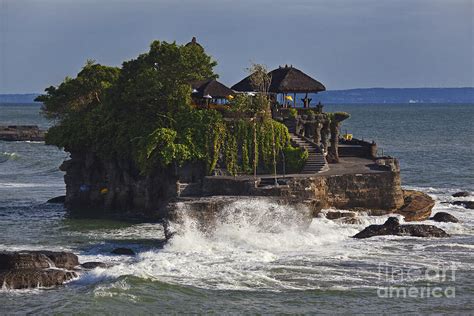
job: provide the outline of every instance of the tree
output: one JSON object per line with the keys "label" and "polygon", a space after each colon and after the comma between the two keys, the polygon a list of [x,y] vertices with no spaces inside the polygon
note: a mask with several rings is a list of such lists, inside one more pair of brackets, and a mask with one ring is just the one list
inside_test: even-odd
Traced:
{"label": "tree", "polygon": [[38,96],[34,101],[43,102],[42,112],[45,117],[52,119],[63,119],[72,113],[90,110],[93,107],[101,103],[106,92],[111,88],[118,78],[120,72],[119,68],[104,66],[96,63],[92,60],[88,60],[75,79],[68,77],[57,87],[51,86],[45,90],[46,94]]}
{"label": "tree", "polygon": [[[271,109],[271,103],[269,97],[269,90],[272,78],[268,71],[266,66],[261,64],[254,64],[249,68],[249,72],[251,72],[250,79],[251,84],[258,93],[257,97],[260,111],[256,115],[262,114],[265,117],[270,119],[272,118]],[[275,133],[273,124],[271,124],[272,136],[272,143],[273,165],[273,172],[275,179],[275,185],[277,185],[277,180],[276,176],[277,172],[276,167]],[[256,124],[254,121],[254,142],[256,142]],[[254,176],[256,176],[256,165],[254,162]],[[254,118],[256,121],[256,116]]]}
{"label": "tree", "polygon": [[[204,159],[203,154],[202,142],[195,140],[198,145],[193,145],[193,137],[198,137],[198,129],[207,130],[203,125],[210,124],[201,118],[197,112],[193,111],[190,105],[191,99],[191,81],[218,77],[212,70],[216,63],[202,48],[196,45],[184,46],[165,42],[155,41],[151,44],[149,52],[123,64],[122,71],[116,85],[113,89],[112,98],[110,103],[111,111],[121,124],[122,134],[120,143],[127,147],[122,150],[134,152],[134,157],[141,157],[140,164],[145,169],[151,169],[152,165],[157,165],[156,161],[169,162],[159,149],[149,152],[147,148],[157,148],[158,139],[155,135],[164,135],[160,131],[167,130],[166,136],[173,134],[171,148],[180,149],[167,151],[173,155],[172,160],[182,162],[195,159]],[[197,125],[190,126],[188,122],[193,122]]]}

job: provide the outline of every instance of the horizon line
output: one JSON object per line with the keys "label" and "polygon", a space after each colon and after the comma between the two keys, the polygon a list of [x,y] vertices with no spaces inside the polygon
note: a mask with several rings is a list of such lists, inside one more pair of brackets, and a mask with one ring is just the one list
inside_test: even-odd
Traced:
{"label": "horizon line", "polygon": [[[324,91],[319,92],[317,93],[322,93],[332,91],[340,91],[359,90],[380,89],[474,89],[474,86],[462,86],[458,87],[378,87],[360,88],[356,88],[334,89],[328,89]],[[21,92],[17,93],[0,93],[0,95],[39,95],[43,93],[41,92]]]}

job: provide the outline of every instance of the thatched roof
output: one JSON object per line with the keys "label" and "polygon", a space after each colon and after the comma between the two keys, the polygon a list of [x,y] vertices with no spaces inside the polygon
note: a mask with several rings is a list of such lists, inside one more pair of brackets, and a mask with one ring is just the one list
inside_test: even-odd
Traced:
{"label": "thatched roof", "polygon": [[202,98],[207,95],[209,95],[213,98],[226,98],[230,95],[235,95],[234,91],[229,88],[223,84],[219,82],[214,79],[208,79],[206,80],[195,81],[190,83],[193,90],[195,90],[193,96],[197,97]]}
{"label": "thatched roof", "polygon": [[[284,67],[280,67],[270,72],[271,78],[271,82],[269,92],[278,93],[304,93],[324,91],[326,90],[324,85],[301,71],[291,66],[286,66]],[[252,86],[250,79],[250,75],[231,87],[236,91],[252,91],[256,90]]]}

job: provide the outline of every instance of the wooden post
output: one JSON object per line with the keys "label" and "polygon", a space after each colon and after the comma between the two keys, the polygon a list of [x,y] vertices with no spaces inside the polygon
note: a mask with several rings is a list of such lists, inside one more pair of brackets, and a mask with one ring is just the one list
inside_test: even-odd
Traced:
{"label": "wooden post", "polygon": [[294,92],[294,97],[293,101],[294,105],[294,108],[296,108],[296,92]]}
{"label": "wooden post", "polygon": [[254,150],[254,157],[253,161],[254,175],[254,179],[256,182],[257,176],[257,155],[258,157],[257,150],[258,150],[257,143],[256,120],[256,116],[254,116],[253,121],[253,132]]}

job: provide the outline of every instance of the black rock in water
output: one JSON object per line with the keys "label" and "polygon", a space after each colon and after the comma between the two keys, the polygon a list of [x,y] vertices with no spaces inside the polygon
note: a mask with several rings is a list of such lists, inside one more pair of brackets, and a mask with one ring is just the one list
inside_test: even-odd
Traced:
{"label": "black rock in water", "polygon": [[80,265],[83,269],[89,270],[94,269],[98,267],[103,268],[107,268],[108,266],[108,265],[102,262],[87,262]]}
{"label": "black rock in water", "polygon": [[134,256],[135,254],[135,253],[132,249],[120,247],[115,249],[111,252],[112,254],[123,255],[127,255]]}
{"label": "black rock in water", "polygon": [[439,222],[449,222],[458,223],[459,221],[457,218],[452,215],[445,212],[439,212],[429,219],[431,220]]}
{"label": "black rock in water", "polygon": [[474,209],[474,201],[455,201],[453,202],[449,202],[449,203],[454,205],[463,206],[465,208],[470,209]]}
{"label": "black rock in water", "polygon": [[8,126],[0,126],[0,140],[7,141],[44,141],[45,135],[45,130],[40,130],[38,126],[34,125],[10,125]]}
{"label": "black rock in water", "polygon": [[383,225],[371,225],[367,227],[363,230],[354,236],[352,238],[369,238],[375,236],[392,235],[403,236],[426,237],[450,237],[444,230],[432,225],[400,225],[398,219],[394,217],[390,217]]}
{"label": "black rock in water", "polygon": [[454,197],[466,197],[470,196],[470,192],[464,191],[459,192],[455,193],[451,196]]}
{"label": "black rock in water", "polygon": [[57,269],[20,269],[16,270],[0,270],[0,281],[3,286],[9,289],[24,289],[42,287],[47,287],[45,288],[61,285],[68,281],[77,277],[76,273],[72,271],[61,270]]}
{"label": "black rock in water", "polygon": [[64,196],[60,196],[52,198],[47,201],[47,203],[58,204],[64,204],[65,202],[65,196],[63,195]]}
{"label": "black rock in water", "polygon": [[64,252],[42,251],[20,251],[12,252],[6,251],[0,253],[0,284],[10,289],[20,289],[40,287],[50,287],[59,285],[78,276],[74,271],[67,271],[74,268],[80,264],[77,257],[74,253]]}
{"label": "black rock in water", "polygon": [[40,251],[19,251],[11,252],[7,251],[5,252],[0,252],[0,270],[25,269],[41,269],[55,267],[65,269],[72,269],[79,264],[78,258],[75,254],[68,252]]}

